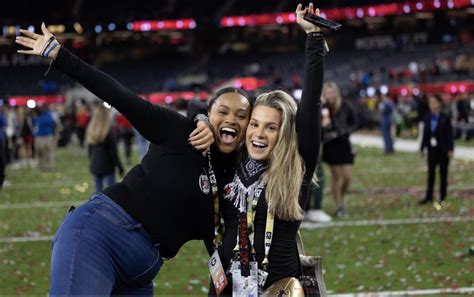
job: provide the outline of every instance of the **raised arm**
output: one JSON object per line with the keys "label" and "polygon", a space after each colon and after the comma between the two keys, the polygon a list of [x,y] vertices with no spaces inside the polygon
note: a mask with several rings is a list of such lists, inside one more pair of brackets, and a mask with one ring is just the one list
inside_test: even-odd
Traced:
{"label": "raised arm", "polygon": [[51,60],[53,67],[67,74],[97,96],[110,104],[123,114],[131,123],[145,138],[154,143],[161,143],[171,137],[176,130],[165,128],[170,127],[179,129],[185,119],[181,117],[175,112],[150,103],[137,96],[135,93],[125,87],[109,75],[81,60],[59,44],[54,37],[46,28],[42,23],[43,36],[24,30],[20,32],[26,36],[17,36],[16,43],[31,49],[17,51],[24,54],[42,56]]}
{"label": "raised arm", "polygon": [[305,54],[305,70],[302,96],[298,107],[296,119],[296,127],[298,135],[298,139],[299,151],[305,163],[307,174],[313,175],[316,166],[319,154],[321,138],[321,96],[324,77],[324,57],[326,53],[325,42],[320,29],[314,25],[304,20],[303,16],[306,11],[319,15],[319,9],[314,10],[313,5],[311,4],[304,11],[299,4],[296,11],[298,24],[304,29],[307,34]]}

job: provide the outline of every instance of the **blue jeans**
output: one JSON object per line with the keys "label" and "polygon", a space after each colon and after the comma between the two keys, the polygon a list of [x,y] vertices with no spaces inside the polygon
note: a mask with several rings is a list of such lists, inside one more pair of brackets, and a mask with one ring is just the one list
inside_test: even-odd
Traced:
{"label": "blue jeans", "polygon": [[68,213],[64,221],[54,236],[52,243],[50,296],[69,295],[142,295],[153,296],[153,280],[159,271],[163,261],[149,234],[125,211],[117,204],[104,194],[96,194],[87,202],[76,209]]}
{"label": "blue jeans", "polygon": [[389,153],[394,152],[393,141],[391,133],[391,128],[392,124],[391,121],[385,120],[381,120],[381,128],[384,144],[384,149],[385,153]]}
{"label": "blue jeans", "polygon": [[115,182],[115,173],[111,173],[113,174],[105,175],[99,175],[93,174],[94,181],[95,185],[95,192],[97,193],[102,191],[104,187],[104,182],[106,187],[114,184]]}

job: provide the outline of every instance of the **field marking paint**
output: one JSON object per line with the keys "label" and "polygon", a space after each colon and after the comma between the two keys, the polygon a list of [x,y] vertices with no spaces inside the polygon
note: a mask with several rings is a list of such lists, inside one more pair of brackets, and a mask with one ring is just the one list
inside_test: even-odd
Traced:
{"label": "field marking paint", "polygon": [[[361,226],[390,225],[417,224],[431,223],[448,222],[463,222],[474,221],[474,216],[472,217],[449,217],[427,218],[400,219],[376,220],[364,220],[346,221],[340,222],[318,223],[303,222],[301,225],[301,229],[311,230],[323,228],[338,227]],[[41,236],[19,237],[8,237],[0,238],[0,243],[34,242],[45,241],[51,240],[52,236]]]}
{"label": "field marking paint", "polygon": [[394,225],[417,224],[435,223],[446,222],[465,222],[474,221],[474,216],[453,217],[441,217],[421,218],[399,219],[368,220],[342,221],[338,222],[318,223],[304,222],[300,225],[302,229],[312,230],[316,229],[334,227],[362,226],[389,225]]}
{"label": "field marking paint", "polygon": [[65,207],[73,205],[77,206],[82,204],[86,201],[48,201],[46,202],[38,202],[24,203],[4,204],[0,204],[0,210],[9,210],[20,209],[41,208],[48,208]]}
{"label": "field marking paint", "polygon": [[33,236],[31,237],[12,237],[0,238],[0,243],[13,243],[32,242],[51,241],[51,240],[53,236]]}
{"label": "field marking paint", "polygon": [[[351,134],[350,139],[353,144],[369,147],[373,147],[382,148],[384,147],[383,141],[381,136],[358,134]],[[399,151],[416,153],[419,152],[420,145],[417,141],[413,140],[408,140],[404,139],[396,138],[394,144],[395,151]],[[464,160],[474,160],[474,148],[470,147],[462,146],[456,146],[456,149],[454,151],[454,158]]]}
{"label": "field marking paint", "polygon": [[385,297],[404,296],[427,295],[437,294],[438,295],[442,295],[451,293],[456,294],[463,294],[474,293],[474,287],[466,287],[462,288],[448,288],[432,289],[416,290],[394,291],[371,292],[355,293],[333,294],[328,295],[334,297]]}

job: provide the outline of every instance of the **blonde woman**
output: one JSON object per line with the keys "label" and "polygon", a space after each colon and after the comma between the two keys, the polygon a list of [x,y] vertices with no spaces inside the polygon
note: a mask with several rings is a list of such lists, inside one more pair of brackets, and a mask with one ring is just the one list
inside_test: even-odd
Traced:
{"label": "blonde woman", "polygon": [[109,109],[101,105],[94,110],[91,121],[87,127],[85,134],[86,142],[88,146],[88,152],[90,163],[90,172],[92,173],[94,180],[96,192],[101,192],[105,186],[109,186],[115,184],[115,168],[117,168],[120,175],[123,176],[124,170],[120,161],[117,150],[117,146],[115,138],[111,130],[111,124],[110,109]]}
{"label": "blonde woman", "polygon": [[[311,5],[303,10],[300,3],[296,11],[298,24],[307,32],[304,89],[299,107],[290,95],[282,91],[274,91],[257,96],[246,133],[246,152],[238,166],[233,180],[224,187],[223,207],[222,214],[225,224],[225,232],[219,252],[224,267],[228,272],[230,283],[221,294],[254,294],[256,290],[263,291],[276,282],[287,277],[298,277],[300,272],[297,248],[295,237],[303,216],[303,210],[308,202],[311,180],[317,164],[320,141],[320,98],[322,87],[324,67],[325,43],[319,28],[305,21],[302,17],[305,12],[320,13]],[[255,279],[256,269],[262,277],[258,287]],[[216,294],[215,287],[211,286],[210,295]]]}
{"label": "blonde woman", "polygon": [[323,110],[322,128],[323,146],[322,159],[329,165],[331,173],[331,189],[336,205],[336,217],[342,217],[345,213],[344,196],[349,186],[352,173],[352,169],[354,160],[354,153],[349,138],[350,134],[357,128],[357,124],[355,112],[351,106],[342,99],[339,88],[335,82],[326,82],[323,87],[323,100],[326,104]]}

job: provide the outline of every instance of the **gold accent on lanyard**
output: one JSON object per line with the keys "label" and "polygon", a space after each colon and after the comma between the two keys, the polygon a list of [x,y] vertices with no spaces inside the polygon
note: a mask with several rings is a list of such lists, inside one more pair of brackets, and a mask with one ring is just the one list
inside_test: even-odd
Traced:
{"label": "gold accent on lanyard", "polygon": [[[267,210],[266,224],[264,238],[264,258],[262,262],[263,271],[267,271],[269,263],[268,257],[273,237],[273,233],[275,218],[275,214],[271,198],[268,203]],[[254,229],[254,224],[256,213],[256,207],[259,199],[253,199],[252,204],[249,203],[249,197],[247,197],[247,225],[249,230],[248,235],[251,242],[252,250],[252,255],[256,254],[254,247],[253,233]],[[237,239],[237,243],[234,249],[234,252],[237,257],[239,257],[239,245]],[[248,206],[251,205],[251,207]],[[248,219],[251,218],[251,220]]]}
{"label": "gold accent on lanyard", "polygon": [[216,250],[222,243],[224,230],[224,223],[221,217],[220,212],[218,192],[218,189],[216,177],[214,171],[212,167],[210,149],[206,150],[206,154],[208,161],[208,170],[209,180],[211,184],[211,191],[214,203],[214,219],[215,233],[215,237],[213,241]]}

